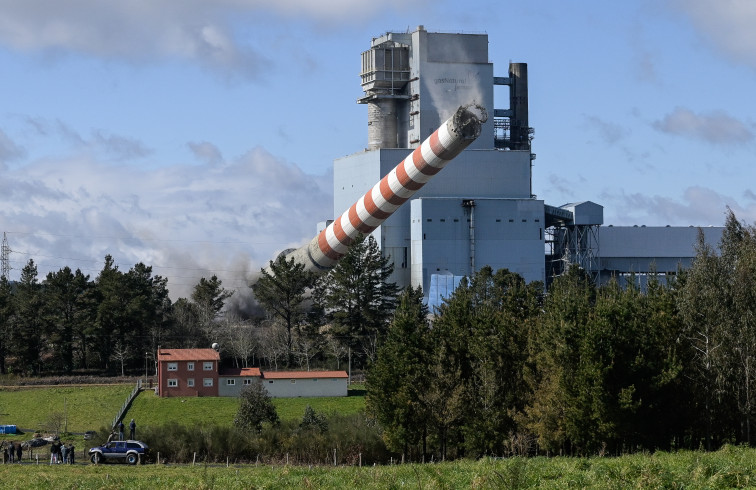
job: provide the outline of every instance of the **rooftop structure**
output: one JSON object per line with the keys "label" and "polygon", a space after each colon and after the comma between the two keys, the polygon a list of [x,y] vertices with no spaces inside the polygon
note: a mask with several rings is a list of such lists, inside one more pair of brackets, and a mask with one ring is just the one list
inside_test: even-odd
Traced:
{"label": "rooftop structure", "polygon": [[[697,230],[689,227],[604,227],[603,206],[585,200],[557,206],[546,204],[533,193],[532,184],[534,131],[530,126],[528,106],[528,72],[526,63],[510,63],[505,76],[497,76],[493,64],[488,61],[488,35],[429,32],[421,25],[413,32],[389,32],[372,40],[370,48],[362,53],[360,79],[364,95],[356,102],[367,105],[367,145],[364,150],[334,161],[334,218],[385,176],[459,106],[474,101],[492,116],[482,126],[481,135],[454,159],[445,169],[372,232],[384,256],[391,258],[395,267],[392,280],[400,286],[421,286],[431,307],[447,297],[463,276],[469,276],[487,264],[495,269],[506,268],[523,276],[528,281],[543,281],[546,285],[572,263],[579,264],[600,283],[612,276],[643,275],[654,271],[672,275],[679,265],[686,266],[692,261]],[[705,239],[710,243],[718,242],[722,228],[706,228]],[[494,101],[494,86],[508,86],[509,98]],[[333,221],[329,220],[318,225],[320,231]]]}

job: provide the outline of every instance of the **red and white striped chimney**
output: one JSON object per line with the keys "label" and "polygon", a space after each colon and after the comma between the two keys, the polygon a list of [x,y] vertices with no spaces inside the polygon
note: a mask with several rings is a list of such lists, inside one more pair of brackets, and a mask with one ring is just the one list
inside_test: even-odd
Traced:
{"label": "red and white striped chimney", "polygon": [[296,262],[304,264],[306,270],[320,273],[329,271],[346,253],[349,247],[360,234],[368,234],[377,228],[404,203],[408,200],[448,163],[474,141],[480,134],[482,125],[487,119],[487,114],[484,108],[478,105],[462,106],[438,129],[369,191],[308,244],[290,253],[286,258],[294,258]]}

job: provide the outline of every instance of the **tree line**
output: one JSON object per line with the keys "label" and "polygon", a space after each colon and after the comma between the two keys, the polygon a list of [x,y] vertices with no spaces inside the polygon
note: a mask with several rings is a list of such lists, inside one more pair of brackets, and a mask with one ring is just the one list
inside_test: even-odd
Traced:
{"label": "tree line", "polygon": [[67,266],[40,279],[35,262],[31,260],[22,268],[19,281],[11,282],[0,276],[0,372],[24,375],[89,373],[115,375],[153,373],[157,348],[206,348],[215,342],[220,343],[222,362],[238,367],[263,366],[269,369],[345,369],[350,362],[358,370],[374,359],[378,340],[388,326],[397,296],[397,286],[385,282],[392,270],[372,237],[359,240],[337,270],[321,278],[305,273],[293,261],[280,258],[270,264],[274,274],[262,270],[260,279],[249,287],[255,294],[241,310],[260,312],[243,317],[225,307],[231,293],[216,276],[199,279],[189,298],[170,299],[167,279],[153,274],[151,267],[140,262],[125,272],[118,267],[111,256],[106,256],[103,269],[93,278]]}
{"label": "tree line", "polygon": [[360,238],[331,273],[317,277],[283,256],[273,260],[251,287],[262,314],[254,318],[237,318],[223,308],[230,294],[215,276],[199,281],[190,297],[170,302],[166,281],[142,263],[121,272],[109,256],[95,280],[65,268],[39,282],[33,261],[24,268],[18,283],[0,282],[0,371],[32,374],[81,370],[141,372],[146,356],[154,356],[157,347],[205,347],[219,340],[224,363],[293,369],[363,369],[366,373],[367,413],[375,419],[388,448],[411,459],[510,454],[590,454],[678,448],[715,448],[726,442],[752,443],[751,421],[756,403],[756,228],[742,223],[729,211],[719,247],[708,247],[700,233],[692,266],[663,281],[651,274],[643,289],[630,280],[623,288],[614,280],[599,287],[577,266],[555,279],[546,292],[542,283],[526,283],[519,274],[485,267],[463,282],[437,311],[428,312],[420,289],[408,288],[400,292],[387,280],[393,271],[371,236]]}
{"label": "tree line", "polygon": [[545,295],[542,284],[525,284],[521,277],[506,270],[483,269],[460,285],[430,320],[417,290],[404,290],[390,327],[367,377],[367,407],[381,424],[389,448],[417,459],[429,453],[445,457],[515,454],[616,454],[641,450],[688,448],[714,449],[724,443],[752,443],[751,423],[756,405],[756,228],[739,223],[730,210],[718,251],[706,244],[700,232],[692,266],[663,282],[652,274],[643,290],[632,280],[622,288],[615,279],[599,287],[576,265],[555,280]]}

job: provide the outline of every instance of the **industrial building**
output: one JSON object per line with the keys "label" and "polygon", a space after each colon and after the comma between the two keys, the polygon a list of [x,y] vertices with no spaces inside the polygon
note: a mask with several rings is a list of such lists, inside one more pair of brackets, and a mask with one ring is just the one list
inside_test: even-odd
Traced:
{"label": "industrial building", "polygon": [[[510,63],[506,76],[497,76],[489,59],[487,34],[433,33],[420,26],[413,32],[390,32],[373,39],[369,50],[362,53],[361,84],[365,95],[357,101],[367,106],[367,148],[334,161],[334,217],[338,216],[397,165],[460,106],[474,102],[484,107],[491,117],[483,124],[481,135],[452,162],[372,232],[384,255],[391,258],[395,266],[393,279],[400,287],[421,285],[431,307],[452,291],[460,279],[487,265],[495,270],[505,268],[521,275],[527,281],[542,281],[547,284],[571,263],[579,264],[600,283],[612,276],[625,277],[633,273],[641,277],[650,272],[672,273],[691,264],[698,228],[690,227],[603,226],[603,206],[592,202],[577,202],[555,206],[538,199],[532,188],[533,163],[536,157],[532,150],[533,131],[528,117],[528,72],[526,63]],[[722,227],[704,229],[707,242],[716,245],[721,237]],[[494,100],[494,86],[508,86],[509,96],[506,100]],[[317,225],[323,229],[330,221]]]}

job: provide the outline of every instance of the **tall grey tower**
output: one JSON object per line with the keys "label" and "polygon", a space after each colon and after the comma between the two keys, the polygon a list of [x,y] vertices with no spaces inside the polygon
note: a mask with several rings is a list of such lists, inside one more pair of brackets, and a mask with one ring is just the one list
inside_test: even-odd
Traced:
{"label": "tall grey tower", "polygon": [[[427,297],[442,284],[450,284],[488,264],[495,269],[507,268],[522,275],[527,281],[544,280],[544,203],[534,197],[531,190],[532,134],[528,119],[527,64],[511,63],[506,77],[494,77],[494,65],[489,60],[487,34],[429,32],[421,25],[414,32],[388,33],[373,39],[370,48],[361,54],[360,84],[365,94],[357,102],[367,106],[367,144],[364,150],[334,161],[334,217],[358,199],[433,132],[461,106],[473,103],[482,106],[491,117],[482,126],[480,136],[437,176],[414,195],[412,199],[372,232],[384,256],[394,263],[393,281],[400,286],[421,286]],[[494,101],[495,85],[509,86],[509,97]]]}

